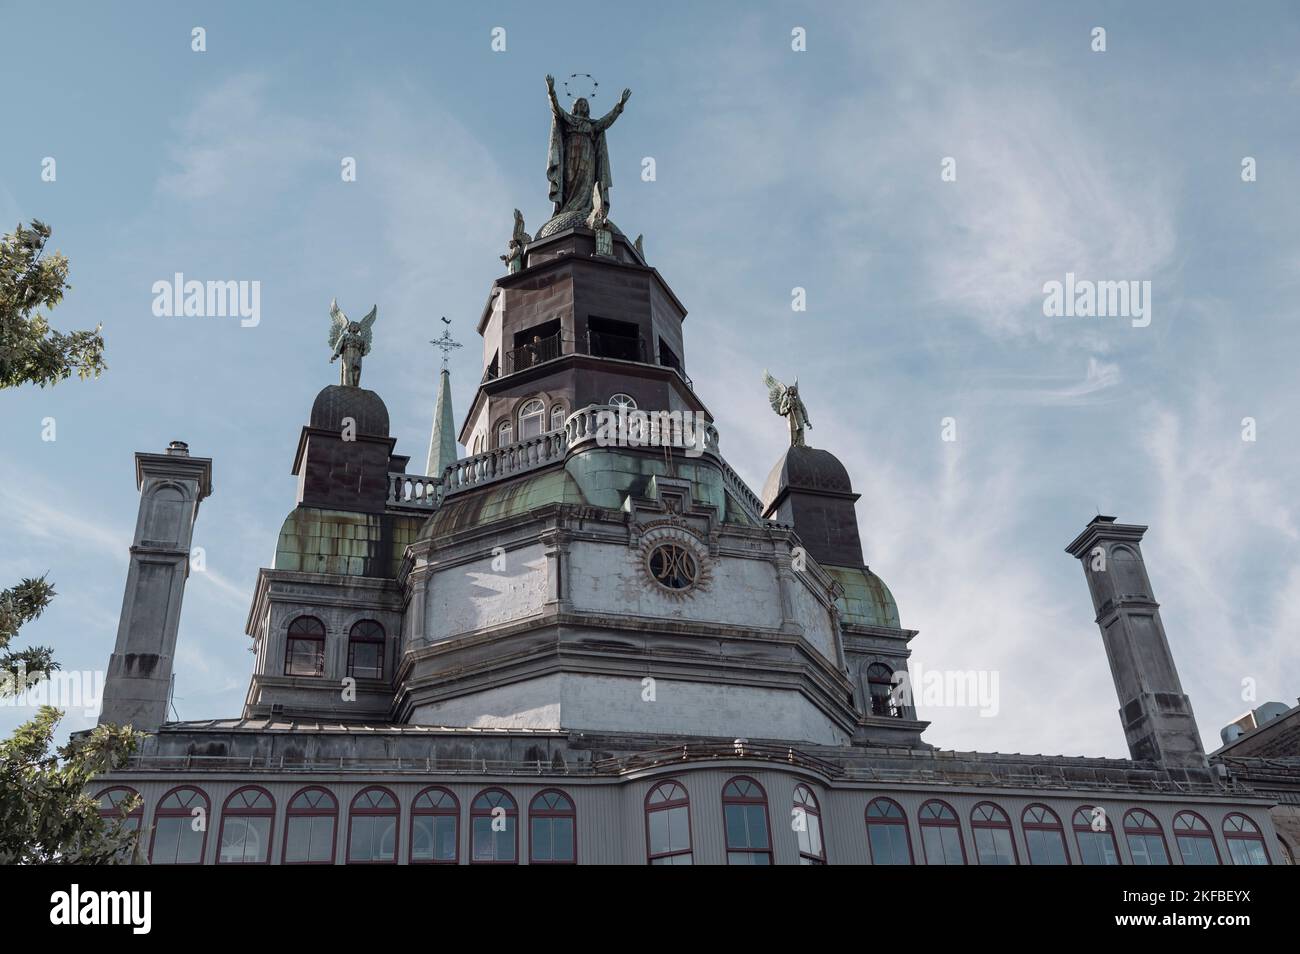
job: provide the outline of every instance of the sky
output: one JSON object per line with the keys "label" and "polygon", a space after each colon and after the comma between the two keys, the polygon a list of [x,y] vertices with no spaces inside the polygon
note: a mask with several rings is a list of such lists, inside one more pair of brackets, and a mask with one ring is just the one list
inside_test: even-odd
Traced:
{"label": "sky", "polygon": [[[180,719],[238,716],[253,662],[244,626],[258,568],[271,562],[279,526],[294,504],[293,452],[316,391],[338,379],[326,342],[330,299],[355,317],[380,309],[363,381],[386,399],[399,452],[424,461],[433,411],[441,315],[465,346],[450,358],[458,425],[483,369],[475,326],[519,207],[532,231],[548,217],[544,156],[549,125],[543,77],[590,73],[599,83],[592,112],[604,113],[625,86],[633,95],[610,137],[612,219],[628,234],[644,233],[646,255],[687,306],[685,366],[716,420],[727,459],[756,491],[789,438],[768,407],[762,371],[798,381],[813,424],[808,442],[836,453],[852,474],[866,561],[892,588],[922,668],[998,674],[997,715],[969,706],[921,706],[929,744],[966,750],[1126,757],[1114,691],[1082,571],[1063,549],[1098,511],[1150,529],[1142,547],[1178,669],[1210,751],[1222,726],[1257,704],[1300,696],[1300,509],[1293,486],[1300,454],[1296,374],[1300,272],[1300,14],[1292,4],[667,3],[566,8],[535,4],[20,3],[0,1],[0,87],[8,90],[0,155],[0,227],[41,218],[71,264],[69,293],[49,317],[64,332],[103,323],[108,371],[98,380],[0,393],[0,582],[47,573],[60,595],[14,646],[51,644],[66,670],[103,670],[113,646],[138,502],[131,454],[179,439],[213,462],[214,494],[201,506],[194,538],[207,557],[185,592],[173,704]],[[179,272],[188,278],[261,282],[260,320],[155,317],[152,285]],[[1044,284],[1078,280],[1150,282],[1150,321],[1044,314]],[[0,706],[5,735],[32,710]],[[94,718],[72,709],[63,729],[87,728]],[[356,181],[342,181],[342,158],[356,159]],[[206,51],[192,50],[193,28],[206,30]],[[805,289],[807,310],[792,309],[792,289]]]}

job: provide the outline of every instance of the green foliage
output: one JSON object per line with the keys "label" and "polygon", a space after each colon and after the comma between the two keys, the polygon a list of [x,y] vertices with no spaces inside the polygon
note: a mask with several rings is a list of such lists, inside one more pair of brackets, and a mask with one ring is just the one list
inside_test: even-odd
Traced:
{"label": "green foliage", "polygon": [[44,254],[51,232],[50,226],[34,219],[30,228],[19,224],[14,232],[0,238],[0,389],[15,387],[25,383],[51,385],[67,378],[75,371],[81,379],[98,376],[105,368],[103,357],[104,343],[99,325],[94,331],[79,331],[65,334],[51,329],[46,319],[34,310],[43,307],[52,307],[61,301],[67,285],[68,261],[61,253]]}
{"label": "green foliage", "polygon": [[[120,767],[135,748],[136,734],[128,727],[100,726],[53,753],[51,749],[53,735],[63,712],[44,705],[35,718],[19,727],[11,738],[0,743],[0,864],[109,864],[130,862],[135,851],[136,833],[126,830],[121,821],[101,818],[96,802],[86,789],[94,775]],[[121,805],[123,816],[135,807],[133,802]]]}
{"label": "green foliage", "polygon": [[40,616],[56,594],[43,575],[40,579],[25,579],[18,585],[0,592],[0,697],[21,693],[24,680],[19,674],[45,673],[59,667],[53,659],[52,650],[46,647],[35,647],[17,652],[8,651],[10,644],[22,625]]}
{"label": "green foliage", "polygon": [[[105,822],[86,788],[94,775],[121,766],[136,745],[136,734],[128,727],[100,726],[58,750],[51,750],[54,733],[63,712],[44,705],[32,720],[20,726],[11,738],[0,742],[0,864],[33,863],[111,864],[130,860],[136,836],[117,821]],[[51,584],[43,577],[24,581],[0,593],[0,696],[19,694],[56,667],[50,648],[37,647],[11,653],[8,648],[22,625],[40,616],[56,594]],[[135,806],[123,805],[125,813]]]}

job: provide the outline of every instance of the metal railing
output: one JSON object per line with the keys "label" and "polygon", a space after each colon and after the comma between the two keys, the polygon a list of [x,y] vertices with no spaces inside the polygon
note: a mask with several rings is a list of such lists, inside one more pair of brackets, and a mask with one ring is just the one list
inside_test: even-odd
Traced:
{"label": "metal railing", "polygon": [[518,372],[560,358],[564,352],[561,332],[551,336],[527,343],[505,352],[504,373],[508,374]]}

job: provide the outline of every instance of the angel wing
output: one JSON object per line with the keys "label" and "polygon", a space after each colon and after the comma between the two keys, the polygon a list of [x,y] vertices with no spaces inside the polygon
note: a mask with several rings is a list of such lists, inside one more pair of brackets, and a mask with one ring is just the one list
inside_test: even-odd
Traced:
{"label": "angel wing", "polygon": [[337,306],[336,299],[332,299],[330,309],[331,324],[329,334],[328,343],[332,350],[337,346],[338,341],[342,334],[348,323],[347,317]]}
{"label": "angel wing", "polygon": [[768,390],[769,397],[769,401],[773,410],[777,413],[782,414],[781,404],[787,387],[773,377],[766,369],[764,372],[764,383]]}
{"label": "angel wing", "polygon": [[377,317],[377,304],[370,311],[360,322],[360,335],[362,339],[364,348],[364,353],[369,353],[372,342],[372,327]]}
{"label": "angel wing", "polygon": [[520,210],[515,209],[514,214],[515,224],[512,238],[517,241],[526,245],[531,243],[531,238],[525,230],[525,225],[524,218]]}

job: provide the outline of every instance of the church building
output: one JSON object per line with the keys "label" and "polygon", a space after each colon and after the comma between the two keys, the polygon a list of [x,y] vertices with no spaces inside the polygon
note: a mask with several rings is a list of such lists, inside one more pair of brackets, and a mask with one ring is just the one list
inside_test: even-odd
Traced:
{"label": "church building", "polygon": [[611,221],[607,134],[629,98],[597,120],[582,98],[564,110],[547,78],[552,124],[547,172],[554,215],[531,237],[521,215],[481,312],[482,376],[457,431],[447,370],[442,371],[424,473],[397,446],[379,383],[361,379],[375,313],[356,323],[333,309],[340,382],[303,397],[303,429],[289,464],[298,488],[249,599],[250,678],[243,710],[220,720],[168,721],[168,697],[195,524],[221,462],[193,455],[183,442],[135,455],[140,507],[101,719],[147,733],[129,764],[101,778],[94,793],[109,818],[136,800],[127,822],[139,831],[138,861],[154,864],[1286,864],[1290,850],[1271,820],[1277,794],[1256,789],[1229,759],[1206,758],[1141,552],[1145,527],[1096,516],[1066,548],[1082,568],[1115,684],[1129,759],[945,751],[928,744],[907,685],[911,630],[884,581],[865,561],[887,569],[889,553],[863,553],[852,478],[831,449],[809,447],[798,387],[767,378],[773,409],[787,419],[791,440],[761,489],[748,487],[732,468],[706,400],[724,398],[687,374],[686,308],[642,249]]}

